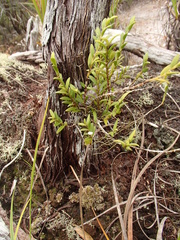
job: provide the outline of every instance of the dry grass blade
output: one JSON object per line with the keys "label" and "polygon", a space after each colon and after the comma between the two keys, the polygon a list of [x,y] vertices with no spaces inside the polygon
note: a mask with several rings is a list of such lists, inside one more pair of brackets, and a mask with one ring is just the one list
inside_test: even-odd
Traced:
{"label": "dry grass blade", "polygon": [[164,224],[165,222],[168,218],[169,217],[164,217],[161,221],[159,226],[157,236],[156,235],[156,240],[163,240],[162,236]]}
{"label": "dry grass blade", "polygon": [[130,199],[128,196],[128,200],[125,208],[124,221],[125,228],[126,230],[126,225],[127,219],[128,217],[128,240],[133,240],[133,210],[132,199],[134,195],[134,191],[132,189],[133,189],[134,183],[136,179],[137,173],[138,165],[142,151],[144,143],[145,136],[144,125],[144,116],[142,119],[142,134],[140,150],[139,149],[138,155],[136,161],[134,165],[132,176],[131,184],[131,188],[130,192],[131,194],[131,190],[132,190],[132,194]]}
{"label": "dry grass blade", "polygon": [[[36,170],[38,174],[37,176],[36,174],[36,176],[33,183],[33,188],[34,186],[34,185],[37,179],[38,175],[39,175],[43,188],[46,195],[47,200],[48,200],[48,196],[46,186],[45,186],[43,178],[40,172],[41,167],[43,162],[46,155],[46,153],[49,147],[47,147],[44,152],[43,155],[43,156],[40,163],[39,168],[36,163],[35,165]],[[33,157],[28,149],[26,149],[33,163],[34,160]],[[29,196],[28,197],[29,199]]]}
{"label": "dry grass blade", "polygon": [[178,140],[180,136],[180,134],[179,132],[176,138],[172,144],[166,149],[162,152],[161,152],[154,157],[146,163],[146,164],[140,172],[137,177],[133,183],[133,185],[131,185],[131,188],[128,198],[125,210],[124,218],[124,222],[126,226],[128,214],[132,204],[132,201],[133,197],[136,187],[142,176],[152,163],[154,162],[165,153],[171,149],[175,144]]}
{"label": "dry grass blade", "polygon": [[120,224],[122,231],[122,235],[123,233],[124,240],[125,240],[129,239],[127,238],[126,229],[124,225],[124,223],[121,211],[119,202],[116,188],[114,179],[113,175],[113,171],[111,171],[111,175],[113,187],[113,190],[115,198],[116,205],[119,218]]}
{"label": "dry grass blade", "polygon": [[142,232],[147,239],[151,240],[153,239],[149,238],[143,229],[143,228],[140,223],[139,218],[138,209],[136,212],[136,219],[139,226]]}
{"label": "dry grass blade", "polygon": [[155,172],[153,187],[154,195],[154,201],[155,207],[156,217],[158,228],[160,223],[159,219],[159,215],[158,211],[159,213],[158,208],[157,197],[156,192],[156,188],[157,174],[157,166]]}

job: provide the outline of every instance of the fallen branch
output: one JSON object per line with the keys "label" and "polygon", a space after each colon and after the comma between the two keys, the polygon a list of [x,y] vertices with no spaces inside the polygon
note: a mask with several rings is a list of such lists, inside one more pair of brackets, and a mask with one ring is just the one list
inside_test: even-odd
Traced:
{"label": "fallen branch", "polygon": [[[154,63],[161,65],[169,65],[175,56],[180,53],[166,49],[161,47],[155,46],[152,44],[146,41],[142,38],[131,34],[128,34],[126,41],[127,43],[123,50],[125,50],[139,56],[140,57],[142,57],[146,54],[144,53],[148,53],[148,60]],[[115,37],[112,42],[114,45],[114,43],[119,44],[120,40],[120,36],[124,33],[124,31],[116,29],[107,29],[105,33],[105,36],[110,35],[108,36]]]}
{"label": "fallen branch", "polygon": [[28,62],[37,64],[44,63],[44,61],[42,55],[42,51],[38,51],[34,50],[35,51],[31,51],[19,52],[15,53],[10,56],[10,59],[14,59],[16,60]]}

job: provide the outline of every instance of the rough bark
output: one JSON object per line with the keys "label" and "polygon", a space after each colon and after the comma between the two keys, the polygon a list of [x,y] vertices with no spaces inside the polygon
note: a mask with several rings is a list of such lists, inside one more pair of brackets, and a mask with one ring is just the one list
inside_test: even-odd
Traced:
{"label": "rough bark", "polygon": [[48,0],[47,5],[43,30],[43,38],[42,42],[43,46],[43,54],[44,58],[48,64],[48,74],[49,84],[48,95],[50,99],[49,108],[56,111],[62,118],[69,122],[71,126],[67,128],[57,137],[53,126],[46,122],[45,136],[44,140],[45,144],[49,146],[49,155],[44,163],[44,169],[46,173],[46,180],[55,181],[64,168],[70,165],[78,165],[78,162],[81,162],[84,156],[84,146],[80,135],[77,128],[74,125],[75,118],[69,114],[65,113],[65,109],[59,100],[59,96],[56,94],[58,83],[52,79],[55,77],[51,66],[50,59],[51,53],[54,52],[57,60],[59,70],[62,74],[65,81],[69,77],[71,78],[71,82],[80,88],[80,82],[86,79],[87,59],[90,43],[92,42],[94,29],[100,24],[104,17],[107,17],[110,9],[111,0],[90,0],[86,1],[82,0],[77,1],[75,0]]}

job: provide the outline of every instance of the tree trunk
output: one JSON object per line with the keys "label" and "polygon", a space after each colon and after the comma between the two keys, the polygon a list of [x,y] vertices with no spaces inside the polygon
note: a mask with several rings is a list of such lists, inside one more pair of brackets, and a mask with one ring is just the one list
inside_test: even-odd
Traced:
{"label": "tree trunk", "polygon": [[79,162],[83,160],[85,152],[85,148],[80,134],[74,123],[76,121],[76,117],[66,113],[65,108],[59,99],[60,96],[56,94],[58,87],[58,83],[54,79],[54,72],[51,66],[50,59],[51,53],[54,52],[60,73],[62,73],[63,79],[65,80],[69,77],[71,78],[71,82],[79,88],[81,87],[80,82],[85,82],[86,79],[87,59],[89,51],[89,46],[93,39],[93,34],[96,27],[100,25],[101,21],[108,16],[110,8],[111,0],[65,0],[48,0],[44,22],[43,33],[43,38],[42,42],[43,46],[43,55],[48,64],[48,79],[49,83],[48,90],[48,96],[50,99],[49,108],[58,113],[64,120],[68,121],[70,126],[63,130],[61,134],[57,136],[53,126],[47,119],[44,135],[44,141],[45,145],[49,146],[48,155],[44,163],[44,168],[45,178],[48,182],[50,180],[54,182],[62,171],[63,170],[67,170],[69,165],[77,166]]}

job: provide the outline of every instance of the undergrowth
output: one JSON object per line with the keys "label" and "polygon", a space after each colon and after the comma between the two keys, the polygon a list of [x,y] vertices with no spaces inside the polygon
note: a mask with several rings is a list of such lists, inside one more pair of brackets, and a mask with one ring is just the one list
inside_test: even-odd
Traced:
{"label": "undergrowth", "polygon": [[[130,85],[123,87],[124,82],[127,80],[127,73],[128,67],[122,66],[122,51],[126,43],[125,41],[128,34],[135,22],[134,18],[131,19],[130,23],[126,29],[124,34],[121,34],[119,46],[113,43],[113,37],[105,35],[106,30],[112,27],[112,23],[115,18],[114,16],[103,20],[101,27],[96,29],[94,39],[94,45],[91,44],[89,53],[87,75],[85,83],[81,83],[82,88],[81,90],[72,84],[70,78],[64,81],[61,74],[58,69],[54,53],[51,56],[52,65],[56,74],[55,80],[59,80],[59,89],[57,94],[60,94],[60,99],[63,104],[67,106],[66,111],[73,115],[77,115],[80,121],[77,125],[81,132],[86,146],[92,145],[95,138],[100,132],[104,135],[104,138],[108,139],[111,143],[120,145],[124,150],[128,151],[139,145],[134,141],[138,129],[138,125],[135,121],[128,130],[127,134],[123,136],[119,134],[121,127],[121,118],[122,110],[127,107],[128,103],[126,99],[134,90],[148,83],[154,82],[162,86],[164,90],[164,94],[162,98],[163,105],[168,90],[169,82],[168,78],[175,73],[175,69],[180,66],[179,59],[177,55],[170,64],[162,70],[159,76],[149,79],[144,80],[144,75],[148,70],[148,55],[146,54],[143,59],[142,70],[134,77],[134,81]],[[32,193],[34,182],[35,165],[41,133],[45,118],[46,111],[38,138],[35,151],[32,171],[31,176],[30,197],[23,209],[15,234],[13,230],[13,207],[14,193],[13,193],[11,205],[11,239],[16,239],[21,220],[25,210],[29,203],[29,212],[30,220],[29,229],[31,235],[31,209]],[[103,199],[101,196],[101,189],[96,185],[98,193],[94,200],[94,189],[90,186],[86,186],[82,191],[82,204],[86,205],[88,202],[88,207],[92,207],[97,208],[97,200],[100,207],[104,208]],[[56,127],[58,135],[68,125],[68,121],[61,119],[57,112],[50,111],[50,121]],[[128,199],[131,203],[135,188],[141,177],[149,165],[147,163],[135,180],[135,184],[131,190],[132,195]],[[67,216],[58,214],[56,218],[58,224],[63,221],[67,225],[69,230],[71,230],[69,226],[69,220],[64,220]],[[89,191],[95,202],[90,203],[86,191]],[[50,229],[55,226],[49,224]],[[150,162],[156,161],[154,157]],[[74,227],[71,234],[74,234]],[[74,195],[75,199],[78,196]],[[71,221],[70,226],[72,227]]]}
{"label": "undergrowth", "polygon": [[[179,56],[175,56],[171,63],[162,70],[158,76],[151,78],[144,78],[145,73],[148,71],[148,53],[144,56],[141,70],[134,77],[130,84],[126,84],[128,77],[128,67],[121,66],[123,58],[122,51],[126,44],[126,37],[134,24],[136,19],[132,18],[124,33],[120,37],[119,46],[113,43],[114,37],[105,35],[107,29],[112,27],[115,17],[114,16],[103,20],[101,27],[96,29],[94,39],[94,44],[90,44],[86,82],[81,83],[82,88],[81,90],[71,83],[71,79],[64,80],[58,69],[54,52],[51,56],[52,65],[56,75],[55,80],[59,81],[59,89],[56,93],[60,95],[60,100],[66,107],[66,111],[78,118],[78,123],[75,123],[77,128],[79,128],[83,137],[86,149],[95,142],[99,135],[101,133],[107,141],[109,146],[117,144],[121,146],[126,152],[138,147],[138,145],[135,141],[135,136],[139,130],[138,127],[142,122],[142,117],[139,123],[134,119],[133,123],[129,124],[129,129],[126,128],[125,135],[122,135],[123,131],[123,126],[121,120],[121,116],[124,109],[127,109],[134,116],[128,105],[127,99],[132,93],[148,84],[160,85],[164,92],[160,106],[163,105],[168,91],[169,83],[169,77],[175,74],[178,67],[180,67]],[[133,239],[132,226],[133,199],[136,187],[142,176],[149,166],[153,163],[166,151],[171,149],[179,137],[179,135],[167,149],[159,153],[148,162],[137,175],[137,168],[144,141],[143,132],[142,135],[141,146],[133,171],[131,187],[125,207],[124,218],[122,217],[117,195],[115,184],[113,184],[113,189],[116,201],[116,205],[123,235],[122,239]],[[56,128],[57,135],[68,126],[68,120],[61,118],[56,111],[50,110],[50,121]],[[83,227],[83,216],[82,212],[83,202],[83,188],[82,184],[83,168],[83,163],[82,166],[81,177],[79,181],[80,187],[79,195],[81,223]],[[163,229],[163,225],[166,220],[165,217],[158,226],[158,230],[157,237],[162,234]],[[106,239],[109,239],[98,219],[97,220],[99,225]],[[82,229],[83,234],[87,233]],[[112,182],[114,182],[113,175]],[[95,214],[94,210],[92,209],[93,213]]]}
{"label": "undergrowth", "polygon": [[[61,74],[58,69],[54,53],[52,53],[51,58],[52,65],[56,75],[54,79],[59,81],[59,90],[57,91],[63,104],[67,106],[66,111],[79,117],[79,122],[77,126],[80,130],[84,138],[84,142],[86,146],[92,144],[96,134],[102,132],[108,141],[114,144],[119,144],[126,151],[138,146],[134,141],[137,130],[137,126],[136,121],[128,130],[128,134],[121,136],[117,133],[121,130],[121,122],[120,117],[123,108],[126,108],[127,104],[126,99],[134,90],[150,82],[154,82],[163,86],[164,90],[163,103],[168,90],[169,82],[168,77],[173,74],[175,69],[179,66],[179,56],[175,57],[170,65],[164,68],[161,72],[159,76],[142,81],[144,75],[148,69],[148,55],[146,54],[143,59],[142,69],[138,72],[130,86],[122,88],[122,84],[126,81],[128,67],[122,66],[122,59],[123,61],[122,51],[126,44],[125,42],[127,35],[135,23],[135,19],[132,18],[124,34],[121,35],[119,45],[113,44],[114,37],[105,35],[106,30],[112,27],[111,23],[116,17],[114,16],[110,18],[104,19],[101,26],[101,31],[99,27],[95,30],[94,43],[90,45],[87,74],[85,83],[81,82],[82,90],[79,90],[76,86],[72,84],[70,78],[64,81]],[[66,120],[61,119],[57,112],[50,110],[50,121],[57,129],[57,134],[59,134],[68,124]]]}

